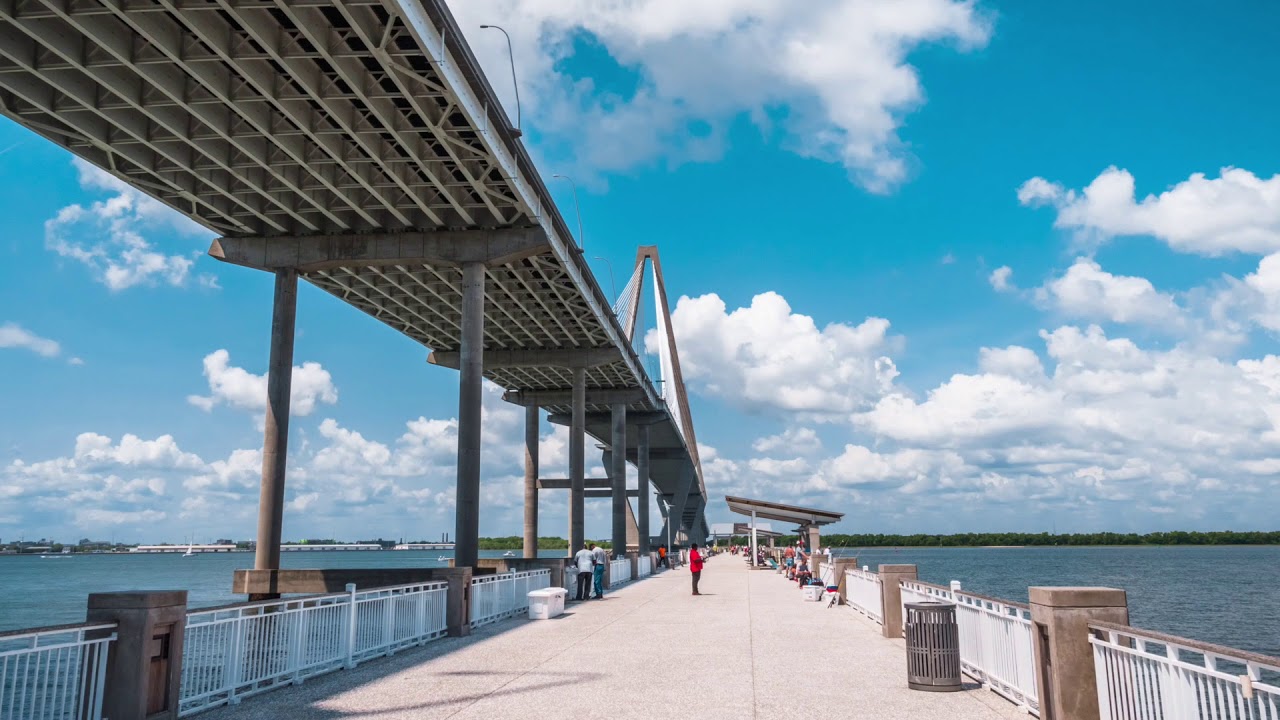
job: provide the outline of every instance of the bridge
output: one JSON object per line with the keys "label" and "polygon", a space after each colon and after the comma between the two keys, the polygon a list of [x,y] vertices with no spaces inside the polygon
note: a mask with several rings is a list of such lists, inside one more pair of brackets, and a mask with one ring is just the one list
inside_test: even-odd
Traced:
{"label": "bridge", "polygon": [[[150,0],[16,0],[0,4],[0,113],[194,220],[218,236],[208,253],[220,260],[275,275],[256,571],[278,571],[283,517],[297,282],[307,281],[431,349],[430,362],[459,370],[456,565],[477,565],[480,504],[482,379],[489,379],[526,410],[525,556],[536,557],[538,491],[558,484],[540,477],[537,444],[541,412],[570,427],[570,545],[582,546],[585,497],[611,497],[614,552],[626,549],[630,512],[625,464],[634,463],[640,476],[635,536],[641,554],[650,550],[648,487],[656,488],[668,532],[682,540],[706,538],[706,495],[656,248],[641,248],[633,275],[615,308],[604,296],[539,174],[443,0]],[[661,342],[662,391],[655,389],[633,345],[646,269],[653,277]],[[584,473],[587,435],[604,444],[607,478],[588,491]]]}

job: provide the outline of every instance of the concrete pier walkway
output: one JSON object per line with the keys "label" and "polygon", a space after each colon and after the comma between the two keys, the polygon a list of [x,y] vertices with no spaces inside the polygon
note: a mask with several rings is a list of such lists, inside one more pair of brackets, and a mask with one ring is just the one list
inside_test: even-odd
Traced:
{"label": "concrete pier walkway", "polygon": [[738,556],[722,555],[709,562],[702,576],[702,597],[691,596],[688,571],[679,569],[621,587],[601,601],[571,604],[567,614],[553,621],[533,622],[517,619],[484,628],[468,638],[446,639],[347,671],[337,672],[201,715],[209,720],[248,720],[368,718],[380,720],[534,718],[695,718],[714,719],[824,717],[838,718],[983,720],[1026,718],[1014,705],[970,682],[958,693],[925,693],[906,689],[903,642],[881,638],[879,627],[849,609],[802,602],[797,589],[774,572],[749,571]]}

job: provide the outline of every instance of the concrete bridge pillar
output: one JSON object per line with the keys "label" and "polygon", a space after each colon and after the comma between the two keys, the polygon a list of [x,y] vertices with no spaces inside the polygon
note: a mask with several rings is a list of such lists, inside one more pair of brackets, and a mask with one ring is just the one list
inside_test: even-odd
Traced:
{"label": "concrete bridge pillar", "polygon": [[525,431],[524,521],[523,542],[523,554],[525,558],[536,558],[538,554],[538,530],[539,492],[538,487],[539,465],[539,425],[540,417],[538,405],[526,406]]}
{"label": "concrete bridge pillar", "polygon": [[571,416],[569,445],[570,499],[569,556],[572,557],[576,552],[584,547],[584,523],[585,507],[584,502],[585,480],[585,367],[574,367],[571,396],[572,411]]}
{"label": "concrete bridge pillar", "polygon": [[117,720],[176,720],[178,716],[187,598],[186,590],[94,593],[88,596],[87,623],[117,622],[117,639],[109,654],[102,715]]}
{"label": "concrete bridge pillar", "polygon": [[482,262],[467,262],[462,265],[462,323],[459,366],[460,375],[459,388],[456,512],[455,567],[475,567],[478,559],[480,476],[484,323],[485,267]]}
{"label": "concrete bridge pillar", "polygon": [[[264,425],[263,460],[254,568],[260,570],[279,570],[284,500],[292,368],[294,348],[297,290],[297,271],[290,268],[275,271],[275,281],[268,375],[267,404]],[[279,595],[250,596],[250,600],[272,599]]]}
{"label": "concrete bridge pillar", "polygon": [[650,531],[649,508],[651,502],[649,476],[650,472],[649,463],[649,428],[647,424],[639,424],[637,428],[637,451],[638,499],[637,517],[638,535],[638,551],[642,554],[648,554],[650,550]]}
{"label": "concrete bridge pillar", "polygon": [[627,539],[626,535],[627,523],[626,469],[627,465],[626,456],[627,443],[626,436],[627,425],[626,421],[627,407],[626,403],[614,403],[611,408],[611,445],[612,527],[613,558],[623,557],[626,553]]}

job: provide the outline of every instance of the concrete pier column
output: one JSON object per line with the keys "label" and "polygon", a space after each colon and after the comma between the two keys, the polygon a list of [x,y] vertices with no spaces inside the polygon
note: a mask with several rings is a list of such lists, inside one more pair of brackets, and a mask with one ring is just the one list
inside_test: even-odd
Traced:
{"label": "concrete pier column", "polygon": [[536,405],[526,406],[525,433],[524,522],[523,543],[523,554],[525,558],[536,558],[538,553],[538,513],[539,493],[537,484],[539,471],[539,431],[540,411]]}
{"label": "concrete pier column", "polygon": [[749,562],[754,567],[757,562],[758,534],[757,531],[757,514],[754,506],[751,511],[750,538],[750,552],[751,554]]}
{"label": "concrete pier column", "polygon": [[1088,640],[1088,623],[1102,621],[1128,625],[1127,599],[1125,590],[1099,587],[1030,587],[1029,593],[1038,687],[1042,720],[1096,720],[1100,717],[1093,652]]}
{"label": "concrete pier column", "polygon": [[818,566],[819,558],[818,551],[820,547],[820,537],[819,526],[813,525],[808,528],[808,543],[810,554],[810,570],[816,575],[818,572]]}
{"label": "concrete pier column", "polygon": [[476,567],[478,556],[480,473],[484,323],[485,269],[482,263],[470,262],[463,265],[459,394],[456,508],[455,567]]}
{"label": "concrete pier column", "polygon": [[627,549],[627,539],[626,535],[627,523],[626,469],[627,468],[626,453],[627,447],[626,432],[627,426],[626,422],[627,406],[623,403],[614,403],[611,408],[611,452],[612,520],[612,557],[617,558],[625,557]]}
{"label": "concrete pier column", "polygon": [[86,619],[90,623],[117,622],[117,639],[110,651],[103,703],[103,716],[116,720],[175,720],[178,716],[187,597],[187,591],[98,592],[89,595]]}
{"label": "concrete pier column", "polygon": [[[264,424],[263,460],[254,569],[261,570],[280,569],[280,550],[285,492],[285,482],[297,297],[297,272],[292,269],[276,270],[275,280],[267,389],[268,398]],[[276,595],[250,598],[250,600],[270,599]]]}
{"label": "concrete pier column", "polygon": [[650,525],[650,506],[651,500],[649,454],[649,428],[647,424],[637,425],[637,457],[638,499],[637,516],[639,553],[647,555],[650,551],[651,530]]}
{"label": "concrete pier column", "polygon": [[916,564],[883,564],[877,569],[881,580],[882,598],[882,636],[888,638],[903,638],[903,620],[900,582],[904,580],[914,581],[918,579]]}
{"label": "concrete pier column", "polygon": [[570,557],[584,546],[584,525],[585,507],[584,502],[585,474],[585,368],[578,367],[573,369],[571,418],[569,446],[570,484],[570,504],[569,553]]}
{"label": "concrete pier column", "polygon": [[432,580],[443,580],[447,582],[446,607],[446,629],[449,637],[461,637],[470,635],[470,599],[473,571],[473,566],[457,566],[450,568],[437,568],[432,570]]}

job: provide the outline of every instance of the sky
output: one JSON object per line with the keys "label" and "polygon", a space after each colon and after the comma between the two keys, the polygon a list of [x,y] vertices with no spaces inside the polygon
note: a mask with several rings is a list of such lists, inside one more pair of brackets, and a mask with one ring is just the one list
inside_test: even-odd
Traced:
{"label": "sky", "polygon": [[[575,178],[586,253],[606,293],[627,282],[638,245],[659,245],[710,498],[709,521],[733,521],[721,498],[738,494],[844,511],[841,532],[1272,530],[1280,513],[1280,146],[1274,140],[1280,58],[1268,30],[1280,23],[1277,3],[1032,3],[989,0],[829,0],[797,6],[783,0],[451,1],[454,13],[513,118],[515,103],[505,39],[480,24],[502,24],[511,34],[525,141],[567,219],[575,217],[574,194],[553,172]],[[0,507],[0,537],[180,542],[252,537],[257,506],[272,278],[207,258],[210,233],[5,119],[0,123]],[[299,297],[285,538],[435,538],[453,530],[457,373],[425,364],[428,350],[305,283]],[[486,392],[481,533],[516,536],[521,531],[523,412]],[[567,434],[543,422],[543,475],[567,473]],[[565,536],[567,498],[546,494],[541,534]],[[608,500],[589,500],[587,535],[608,536]]]}

